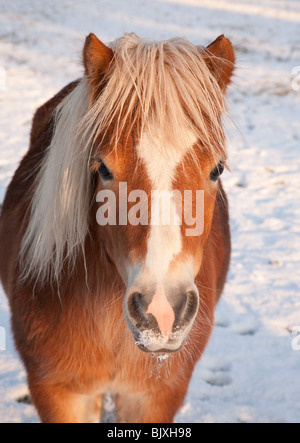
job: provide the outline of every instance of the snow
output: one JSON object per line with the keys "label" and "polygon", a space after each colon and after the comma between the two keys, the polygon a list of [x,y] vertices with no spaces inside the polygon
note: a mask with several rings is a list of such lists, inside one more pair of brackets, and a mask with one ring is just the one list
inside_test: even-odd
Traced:
{"label": "snow", "polygon": [[[273,422],[300,422],[299,341],[296,334],[300,331],[299,263],[300,259],[300,145],[299,105],[300,101],[300,4],[297,0],[88,0],[82,2],[75,0],[15,0],[11,2],[0,0],[0,142],[0,204],[3,199],[6,187],[27,146],[31,120],[34,110],[63,86],[81,75],[80,54],[85,35],[94,31],[103,41],[110,41],[126,32],[134,32],[144,37],[160,39],[183,35],[196,44],[208,44],[224,32],[237,46],[239,68],[228,96],[228,106],[234,122],[228,132],[231,172],[225,174],[224,183],[230,200],[233,249],[232,262],[225,293],[216,311],[216,326],[203,358],[196,367],[184,405],[176,417],[176,422],[227,422],[234,423]],[[17,402],[27,391],[25,372],[15,351],[9,325],[9,311],[5,296],[0,289],[0,326],[6,330],[6,337],[0,336],[1,350],[5,341],[6,350],[0,351],[0,422],[39,422],[38,417],[32,406]]]}

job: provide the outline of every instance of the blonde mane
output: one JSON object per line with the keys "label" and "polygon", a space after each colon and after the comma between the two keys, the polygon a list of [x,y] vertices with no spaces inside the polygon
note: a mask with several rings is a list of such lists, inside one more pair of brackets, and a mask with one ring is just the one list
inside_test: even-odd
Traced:
{"label": "blonde mane", "polygon": [[90,159],[94,142],[109,132],[113,149],[124,135],[138,130],[140,134],[146,132],[150,135],[155,127],[155,138],[164,138],[164,147],[169,145],[176,149],[185,144],[186,133],[194,134],[200,142],[203,149],[207,149],[215,158],[224,153],[225,141],[221,118],[226,111],[223,95],[217,82],[207,67],[203,48],[196,47],[185,39],[173,39],[168,41],[154,42],[141,39],[133,34],[122,36],[110,45],[115,54],[113,62],[104,79],[102,91],[96,100],[90,105],[90,84],[85,76],[76,88],[60,103],[55,112],[55,128],[53,138],[44,158],[35,183],[35,190],[32,202],[30,220],[24,236],[20,255],[24,278],[31,277],[41,282],[50,281],[58,281],[62,268],[66,262],[75,264],[79,250],[84,251],[84,243],[89,230],[89,219],[91,200],[91,182]]}

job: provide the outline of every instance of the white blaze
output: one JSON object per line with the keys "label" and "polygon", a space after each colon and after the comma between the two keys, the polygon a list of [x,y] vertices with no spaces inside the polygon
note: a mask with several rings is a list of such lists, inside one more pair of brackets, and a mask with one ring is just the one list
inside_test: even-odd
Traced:
{"label": "white blaze", "polygon": [[[175,202],[172,193],[172,183],[176,169],[188,151],[196,143],[196,138],[188,133],[186,139],[187,141],[186,146],[166,146],[153,136],[143,135],[138,146],[139,155],[146,165],[147,172],[152,184],[151,207],[151,214],[150,231],[146,261],[146,265],[157,283],[161,282],[168,270],[170,263],[181,251],[182,247],[181,228],[178,215],[175,209]],[[162,205],[163,199],[159,199],[161,194],[168,194],[171,204],[170,223],[165,225]]]}

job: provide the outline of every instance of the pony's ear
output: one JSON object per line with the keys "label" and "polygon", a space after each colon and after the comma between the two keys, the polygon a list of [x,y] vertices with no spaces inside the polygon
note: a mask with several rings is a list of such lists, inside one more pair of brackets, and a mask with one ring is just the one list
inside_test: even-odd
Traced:
{"label": "pony's ear", "polygon": [[91,33],[86,39],[83,51],[83,61],[86,75],[89,79],[91,83],[99,82],[100,77],[106,72],[113,58],[114,54],[112,50],[101,42],[96,36],[95,34]]}
{"label": "pony's ear", "polygon": [[231,42],[223,35],[221,35],[212,43],[205,49],[204,57],[208,67],[216,79],[222,91],[225,93],[228,86],[231,82],[232,77],[235,67],[235,54],[233,46]]}

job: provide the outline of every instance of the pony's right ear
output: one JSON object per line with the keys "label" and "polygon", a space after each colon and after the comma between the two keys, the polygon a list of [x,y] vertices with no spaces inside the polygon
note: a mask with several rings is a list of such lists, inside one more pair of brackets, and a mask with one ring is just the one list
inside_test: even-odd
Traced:
{"label": "pony's right ear", "polygon": [[114,54],[112,50],[101,42],[96,36],[95,34],[91,33],[86,39],[83,51],[83,62],[85,70],[85,74],[89,79],[91,84],[99,85],[99,81],[103,74],[105,74],[112,61]]}

